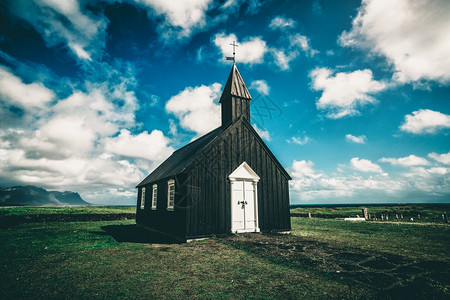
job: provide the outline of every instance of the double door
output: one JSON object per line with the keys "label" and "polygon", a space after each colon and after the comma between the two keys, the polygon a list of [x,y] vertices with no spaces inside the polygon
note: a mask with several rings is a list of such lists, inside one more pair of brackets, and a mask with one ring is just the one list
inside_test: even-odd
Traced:
{"label": "double door", "polygon": [[256,202],[256,183],[251,181],[243,180],[237,180],[232,183],[232,229],[233,232],[250,232],[259,231],[257,227],[257,211]]}

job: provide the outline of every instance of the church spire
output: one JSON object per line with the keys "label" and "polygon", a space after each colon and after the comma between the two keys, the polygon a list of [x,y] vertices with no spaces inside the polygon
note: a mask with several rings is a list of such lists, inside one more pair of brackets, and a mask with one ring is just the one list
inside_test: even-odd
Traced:
{"label": "church spire", "polygon": [[246,118],[250,123],[250,107],[249,102],[252,98],[237,68],[234,62],[229,76],[220,99],[222,116],[222,127],[226,128],[227,127],[235,122],[242,116]]}

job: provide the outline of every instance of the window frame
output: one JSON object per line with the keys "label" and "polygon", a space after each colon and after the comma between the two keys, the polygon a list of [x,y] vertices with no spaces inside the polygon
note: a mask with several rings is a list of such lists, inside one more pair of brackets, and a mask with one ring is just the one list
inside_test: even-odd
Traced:
{"label": "window frame", "polygon": [[[172,180],[168,180],[167,185],[168,183],[167,194],[167,210],[170,211],[174,211],[175,193],[175,180],[171,179]],[[172,186],[173,187],[173,191],[172,198],[173,196],[172,202],[172,206],[171,204],[170,197],[171,199],[171,195],[170,191]]]}
{"label": "window frame", "polygon": [[145,209],[145,201],[146,193],[146,189],[147,188],[143,187],[141,189],[141,196],[140,209]]}
{"label": "window frame", "polygon": [[152,187],[152,204],[151,208],[152,210],[156,210],[157,208],[157,184],[154,184]]}

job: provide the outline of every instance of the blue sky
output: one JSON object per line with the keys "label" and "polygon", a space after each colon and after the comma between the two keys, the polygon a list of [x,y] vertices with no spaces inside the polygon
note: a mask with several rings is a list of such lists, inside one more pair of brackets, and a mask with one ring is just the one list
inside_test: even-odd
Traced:
{"label": "blue sky", "polygon": [[236,55],[237,65],[252,95],[252,124],[291,175],[290,190],[291,204],[318,203],[450,202],[450,17],[450,1],[371,0],[363,1],[291,1],[193,0],[185,1],[139,0],[105,1],[6,0],[0,6],[0,186],[37,185],[48,189],[78,191],[85,200],[99,204],[131,204],[135,202],[135,185],[176,149],[220,125],[219,97],[232,66],[224,57],[232,55],[231,42],[237,41]]}

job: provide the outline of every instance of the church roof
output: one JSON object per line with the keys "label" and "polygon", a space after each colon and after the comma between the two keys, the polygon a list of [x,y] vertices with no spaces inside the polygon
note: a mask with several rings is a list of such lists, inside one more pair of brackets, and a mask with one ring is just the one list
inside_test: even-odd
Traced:
{"label": "church roof", "polygon": [[208,145],[218,136],[223,132],[223,127],[219,127],[214,130],[197,139],[183,147],[173,152],[173,154],[168,158],[160,165],[137,186],[138,187],[154,182],[158,180],[170,177],[183,172],[204,148]]}
{"label": "church roof", "polygon": [[170,178],[187,170],[190,165],[194,162],[204,149],[205,149],[223,134],[232,130],[241,123],[249,129],[258,140],[272,160],[280,169],[287,179],[291,180],[290,176],[279,162],[248,121],[246,118],[241,118],[235,124],[225,129],[223,127],[219,127],[185,146],[177,150],[140,183],[136,186],[139,187],[153,183],[159,180]]}
{"label": "church roof", "polygon": [[239,97],[245,99],[251,100],[252,98],[239,72],[235,64],[233,64],[233,67],[231,71],[224,89],[222,95],[220,99],[221,104],[223,100],[230,95],[232,96]]}

